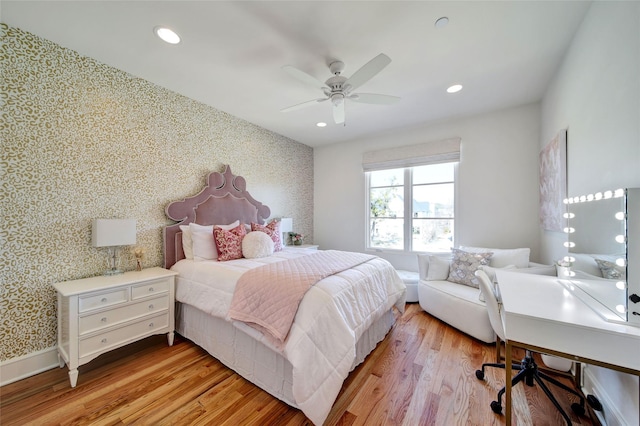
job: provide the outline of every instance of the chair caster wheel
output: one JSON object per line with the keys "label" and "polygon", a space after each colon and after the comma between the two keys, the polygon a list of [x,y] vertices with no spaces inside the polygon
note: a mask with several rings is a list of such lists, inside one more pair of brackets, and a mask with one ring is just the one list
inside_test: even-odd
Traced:
{"label": "chair caster wheel", "polygon": [[584,406],[579,404],[580,403],[572,403],[571,406],[572,411],[576,414],[580,416],[584,416],[585,414],[585,408]]}
{"label": "chair caster wheel", "polygon": [[476,370],[475,374],[478,380],[483,380],[484,378],[484,372],[481,370]]}
{"label": "chair caster wheel", "polygon": [[490,405],[493,412],[499,414],[502,412],[502,407],[499,401],[492,401]]}

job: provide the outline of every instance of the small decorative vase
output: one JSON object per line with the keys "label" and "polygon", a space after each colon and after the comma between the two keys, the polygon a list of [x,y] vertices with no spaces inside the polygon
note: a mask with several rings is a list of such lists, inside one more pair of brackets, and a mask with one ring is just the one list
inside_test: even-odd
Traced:
{"label": "small decorative vase", "polygon": [[301,245],[302,245],[302,241],[300,240],[295,240],[293,243],[293,244],[298,246]]}
{"label": "small decorative vase", "polygon": [[557,274],[557,278],[558,277],[562,279],[569,279],[571,276],[571,268],[569,267],[556,265]]}
{"label": "small decorative vase", "polygon": [[142,259],[138,258],[137,260],[136,258],[136,271],[142,271]]}

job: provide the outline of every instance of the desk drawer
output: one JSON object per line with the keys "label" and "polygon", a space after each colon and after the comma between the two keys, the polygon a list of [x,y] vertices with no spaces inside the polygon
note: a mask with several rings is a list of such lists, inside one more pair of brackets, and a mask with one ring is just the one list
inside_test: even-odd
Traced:
{"label": "desk drawer", "polygon": [[167,294],[159,297],[124,306],[118,307],[79,318],[79,334],[82,335],[138,318],[151,313],[166,311],[169,306],[169,298]]}
{"label": "desk drawer", "polygon": [[169,320],[167,312],[159,315],[140,321],[91,337],[81,339],[79,345],[79,357],[81,358],[92,354],[105,352],[141,338],[152,335],[168,327]]}
{"label": "desk drawer", "polygon": [[132,298],[133,300],[158,294],[163,293],[167,293],[169,290],[169,283],[167,279],[161,279],[159,280],[150,281],[142,284],[133,286],[132,289]]}
{"label": "desk drawer", "polygon": [[79,301],[79,312],[82,313],[97,309],[124,303],[128,301],[128,288],[121,288],[113,291],[96,294],[91,294],[84,296],[80,296]]}

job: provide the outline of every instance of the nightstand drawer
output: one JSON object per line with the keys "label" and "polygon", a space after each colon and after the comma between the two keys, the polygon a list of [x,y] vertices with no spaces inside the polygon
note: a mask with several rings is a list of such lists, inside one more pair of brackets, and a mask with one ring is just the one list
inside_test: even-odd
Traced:
{"label": "nightstand drawer", "polygon": [[79,318],[79,334],[82,335],[118,324],[123,323],[142,316],[156,312],[167,311],[169,304],[169,298],[167,294],[156,298],[116,308]]}
{"label": "nightstand drawer", "polygon": [[157,280],[146,282],[140,285],[136,285],[132,287],[132,300],[155,295],[160,293],[164,293],[168,292],[169,288],[169,282],[165,279]]}
{"label": "nightstand drawer", "polygon": [[79,340],[79,357],[84,357],[96,353],[101,353],[121,345],[127,342],[131,342],[139,339],[143,337],[151,335],[160,330],[167,329],[169,322],[169,315],[165,313],[119,328],[91,337]]}
{"label": "nightstand drawer", "polygon": [[114,291],[79,297],[79,311],[80,313],[127,302],[128,300],[128,288],[122,288]]}

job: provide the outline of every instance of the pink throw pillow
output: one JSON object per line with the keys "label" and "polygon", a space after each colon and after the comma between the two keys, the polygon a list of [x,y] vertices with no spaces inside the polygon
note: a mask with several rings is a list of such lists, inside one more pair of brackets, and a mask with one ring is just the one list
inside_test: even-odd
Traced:
{"label": "pink throw pillow", "polygon": [[214,227],[213,232],[218,254],[218,261],[226,261],[235,259],[239,259],[243,257],[242,250],[242,241],[246,233],[246,229],[243,223],[230,230],[226,230],[217,226]]}
{"label": "pink throw pillow", "polygon": [[251,222],[251,230],[264,232],[270,236],[274,243],[274,252],[280,251],[283,249],[282,247],[280,227],[280,221],[273,220],[266,226]]}

